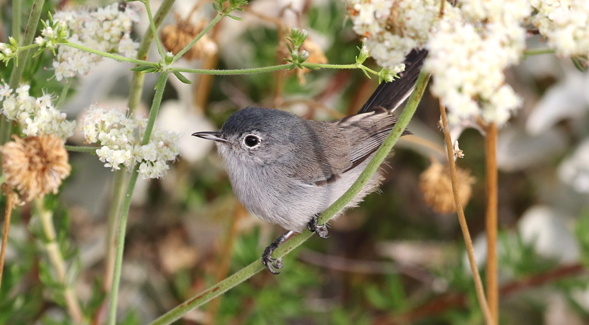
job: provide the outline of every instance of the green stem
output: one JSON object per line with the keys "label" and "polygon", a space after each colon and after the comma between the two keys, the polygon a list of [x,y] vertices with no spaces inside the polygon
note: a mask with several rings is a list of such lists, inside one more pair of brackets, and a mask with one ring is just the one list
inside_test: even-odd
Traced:
{"label": "green stem", "polygon": [[117,61],[124,62],[128,62],[143,65],[150,65],[156,67],[159,65],[152,62],[130,58],[101,51],[97,50],[78,44],[67,41],[63,41],[65,42],[59,44],[63,45],[78,49],[83,51],[92,53],[101,56],[113,59]]}
{"label": "green stem", "polygon": [[[156,84],[156,92],[154,100],[150,113],[149,119],[146,128],[142,142],[142,145],[148,145],[149,141],[155,122],[159,109],[160,104],[161,102],[164,89],[168,77],[168,73],[161,73]],[[159,98],[157,97],[159,93]]]}
{"label": "green stem", "polygon": [[176,62],[179,59],[189,50],[195,45],[194,44],[198,41],[215,25],[225,16],[218,14],[190,43],[174,56],[172,63]]}
{"label": "green stem", "polygon": [[110,292],[112,284],[116,251],[116,238],[115,233],[118,227],[116,227],[119,223],[119,214],[123,200],[124,188],[124,183],[126,171],[123,168],[114,173],[114,179],[112,199],[108,217],[108,224],[105,248],[106,253],[105,274],[103,285],[105,292]]}
{"label": "green stem", "polygon": [[538,55],[545,54],[550,54],[555,53],[555,49],[552,49],[547,48],[543,49],[532,49],[524,50],[523,52],[524,58],[528,56]]}
{"label": "green stem", "polygon": [[152,33],[154,36],[156,43],[162,62],[165,60],[165,53],[162,46],[158,36],[157,33],[157,29],[155,25],[151,11],[150,5],[148,0],[143,0],[145,1],[142,1],[146,7],[148,17],[150,22],[150,26]]}
{"label": "green stem", "polygon": [[57,103],[56,106],[57,109],[61,109],[66,98],[70,87],[71,82],[67,82],[63,87]]}
{"label": "green stem", "polygon": [[290,64],[285,64],[258,68],[240,69],[213,70],[207,69],[198,69],[176,68],[172,67],[169,71],[175,71],[182,72],[199,74],[218,75],[242,75],[262,73],[270,72],[289,69],[293,67],[293,65],[289,63]]}
{"label": "green stem", "polygon": [[[363,67],[363,66],[356,64],[330,64],[310,63],[304,62],[301,66],[311,69],[357,69]],[[365,67],[364,67],[364,69],[369,69]]]}
{"label": "green stem", "polygon": [[[240,69],[213,70],[209,69],[196,69],[178,68],[172,67],[169,71],[174,71],[199,74],[218,75],[243,75],[263,73],[284,70],[293,68],[293,64],[289,63],[280,65],[256,68]],[[315,69],[366,69],[375,74],[377,73],[361,65],[353,64],[329,64],[307,63],[303,63],[302,66],[306,68]]]}
{"label": "green stem", "polygon": [[79,146],[65,145],[65,149],[68,151],[75,152],[81,152],[94,153],[101,147],[87,146]]}
{"label": "green stem", "polygon": [[21,36],[21,8],[22,0],[13,0],[12,3],[12,17],[13,21],[12,28],[12,38],[13,36],[18,42]]}
{"label": "green stem", "polygon": [[[346,193],[341,197],[324,212],[319,216],[319,223],[322,224],[326,222],[344,207],[356,196],[378,168],[384,160],[405,129],[411,119],[424,92],[429,78],[428,73],[422,72],[419,77],[414,91],[394,128],[377,151],[373,158],[359,177]],[[179,305],[150,324],[151,325],[158,325],[169,324],[180,318],[190,311],[202,305],[216,297],[223,294],[232,288],[248,279],[265,268],[259,259],[236,273],[206,290]],[[282,257],[292,251],[308,239],[314,234],[305,229],[304,231],[288,240],[284,244],[274,251],[273,257]]]}
{"label": "green stem", "polygon": [[[134,72],[133,74],[130,91],[128,105],[130,113],[133,113],[140,101],[145,74],[141,72]],[[147,29],[139,47],[137,54],[137,59],[142,60],[146,60],[148,52],[154,37],[151,26]],[[158,29],[169,12],[175,0],[164,0],[160,6],[153,19],[156,31]]]}
{"label": "green stem", "polygon": [[[32,44],[41,13],[45,0],[34,0],[23,38],[20,43],[19,46],[25,47]],[[9,81],[10,88],[15,89],[19,86],[29,53],[30,50],[26,50],[22,51],[19,51],[17,58],[18,58],[19,65],[13,67]],[[2,115],[0,125],[0,145],[2,145],[9,139],[12,128],[11,122],[4,116]],[[17,0],[14,2],[21,2]]]}
{"label": "green stem", "polygon": [[35,198],[35,206],[42,225],[43,230],[46,238],[45,245],[48,255],[51,264],[56,271],[59,282],[63,287],[63,293],[65,302],[70,315],[76,324],[81,324],[83,321],[83,315],[74,291],[67,283],[66,278],[66,266],[59,245],[56,240],[56,231],[53,222],[53,215],[52,211],[46,209],[42,198]]}
{"label": "green stem", "polygon": [[[120,221],[118,228],[118,233],[113,278],[111,289],[111,298],[109,304],[109,325],[116,325],[116,310],[122,265],[125,239],[126,227],[131,201],[131,199],[138,176],[139,164],[137,164],[133,170],[122,207]],[[156,86],[156,92],[153,100],[149,119],[143,140],[144,145],[149,140],[162,99],[168,75],[167,73],[162,73],[159,77]]]}
{"label": "green stem", "polygon": [[35,48],[39,46],[38,44],[29,44],[31,45],[24,46],[20,46],[18,47],[18,51],[22,51],[31,49]]}

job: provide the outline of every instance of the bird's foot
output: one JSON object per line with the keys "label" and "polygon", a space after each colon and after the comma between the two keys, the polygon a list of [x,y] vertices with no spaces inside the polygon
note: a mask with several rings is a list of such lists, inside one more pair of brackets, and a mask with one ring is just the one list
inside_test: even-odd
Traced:
{"label": "bird's foot", "polygon": [[318,216],[314,215],[311,219],[307,225],[307,227],[311,232],[315,232],[318,236],[324,239],[325,239],[329,238],[328,233],[327,227],[324,223],[324,225],[318,225]]}
{"label": "bird's foot", "polygon": [[277,270],[281,269],[283,266],[282,258],[272,258],[272,254],[283,242],[287,240],[289,236],[293,234],[293,231],[288,231],[273,242],[266,248],[262,256],[262,262],[271,273],[276,275],[280,273]]}
{"label": "bird's foot", "polygon": [[282,258],[278,258],[276,259],[271,256],[273,252],[278,246],[273,243],[267,247],[264,252],[262,256],[262,262],[271,273],[276,275],[280,273],[277,270],[281,269],[283,266]]}

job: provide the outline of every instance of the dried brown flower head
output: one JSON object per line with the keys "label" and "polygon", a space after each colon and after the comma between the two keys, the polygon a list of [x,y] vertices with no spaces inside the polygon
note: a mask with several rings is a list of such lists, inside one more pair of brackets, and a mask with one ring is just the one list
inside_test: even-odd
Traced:
{"label": "dried brown flower head", "polygon": [[[432,160],[432,165],[420,175],[420,188],[424,198],[425,203],[438,213],[450,213],[456,211],[454,198],[452,188],[451,171],[448,165],[443,165],[436,161]],[[468,202],[472,193],[472,188],[471,186],[474,182],[474,178],[470,176],[470,171],[461,169],[456,167],[457,180],[458,186],[458,192],[460,199],[460,205],[465,206]]]}
{"label": "dried brown flower head", "polygon": [[29,137],[22,139],[13,135],[15,141],[6,143],[0,150],[2,154],[2,167],[5,177],[5,182],[17,189],[21,195],[26,201],[30,201],[34,198],[38,197],[42,197],[50,192],[56,193],[64,178],[68,176],[72,168],[68,163],[68,154],[66,150],[62,139],[53,135],[44,135],[36,137]]}
{"label": "dried brown flower head", "polygon": [[[186,46],[202,31],[206,24],[207,23],[203,21],[193,26],[189,21],[181,20],[177,14],[176,16],[176,23],[172,25],[168,25],[162,29],[160,36],[165,48],[175,54],[179,53]],[[212,39],[205,34],[196,44],[185,53],[182,57],[188,60],[199,59],[209,57],[215,55],[218,50],[217,44]]]}

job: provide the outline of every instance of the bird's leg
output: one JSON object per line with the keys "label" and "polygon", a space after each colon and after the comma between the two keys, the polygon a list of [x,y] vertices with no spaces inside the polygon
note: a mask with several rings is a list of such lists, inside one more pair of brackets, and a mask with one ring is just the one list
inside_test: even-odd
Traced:
{"label": "bird's leg", "polygon": [[324,239],[326,239],[329,237],[327,227],[324,223],[324,225],[318,225],[318,215],[314,215],[311,219],[307,225],[307,227],[311,232],[315,232],[318,236]]}
{"label": "bird's leg", "polygon": [[276,249],[294,233],[293,231],[288,231],[281,236],[269,245],[265,250],[262,256],[262,262],[270,272],[276,275],[280,273],[277,270],[282,268],[283,266],[282,258],[278,258],[276,259],[272,258],[272,252]]}

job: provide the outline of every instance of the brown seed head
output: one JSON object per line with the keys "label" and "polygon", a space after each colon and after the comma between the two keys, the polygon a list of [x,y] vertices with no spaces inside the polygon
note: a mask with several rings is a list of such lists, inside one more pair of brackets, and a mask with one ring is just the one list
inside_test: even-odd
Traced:
{"label": "brown seed head", "polygon": [[21,195],[26,201],[30,201],[34,198],[38,197],[42,197],[50,192],[56,193],[64,178],[68,176],[71,170],[71,167],[68,162],[68,154],[66,150],[62,139],[53,135],[44,135],[36,137],[29,137],[22,139],[13,135],[15,141],[6,143],[0,150],[2,154],[2,167],[5,177],[5,182],[17,189]]}
{"label": "brown seed head", "polygon": [[[204,21],[194,25],[184,20],[180,20],[178,16],[176,16],[176,23],[172,25],[168,25],[162,29],[160,36],[165,48],[175,54],[179,53],[186,46],[201,32],[206,24]],[[204,35],[194,46],[183,55],[183,58],[189,60],[205,58],[215,55],[218,50],[217,45],[211,38],[206,35]]]}
{"label": "brown seed head", "polygon": [[[425,203],[433,209],[437,213],[449,213],[456,212],[455,203],[452,189],[451,172],[449,165],[444,166],[436,161],[432,161],[431,166],[420,175],[420,188],[424,198]],[[470,171],[461,169],[456,167],[457,180],[458,186],[458,192],[460,199],[460,204],[464,207],[468,202],[472,193],[472,185],[476,179],[470,176]]]}

